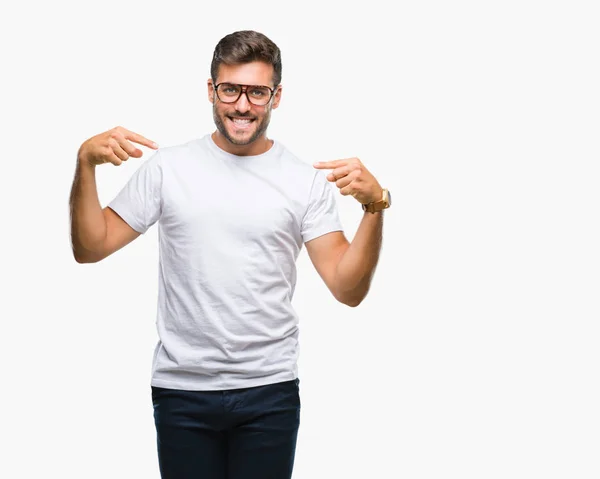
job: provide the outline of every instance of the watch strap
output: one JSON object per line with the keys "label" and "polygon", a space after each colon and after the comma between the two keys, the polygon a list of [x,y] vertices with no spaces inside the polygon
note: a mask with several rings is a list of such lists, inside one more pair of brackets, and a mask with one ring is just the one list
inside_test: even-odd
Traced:
{"label": "watch strap", "polygon": [[363,210],[370,213],[374,213],[380,211],[389,207],[390,206],[388,198],[388,191],[385,187],[383,190],[383,197],[381,200],[362,205]]}

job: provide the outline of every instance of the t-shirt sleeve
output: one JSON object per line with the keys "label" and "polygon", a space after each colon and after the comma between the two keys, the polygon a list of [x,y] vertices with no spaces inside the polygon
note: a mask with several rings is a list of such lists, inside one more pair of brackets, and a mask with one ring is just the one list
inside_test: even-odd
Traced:
{"label": "t-shirt sleeve", "polygon": [[135,230],[140,233],[144,233],[159,219],[161,212],[161,199],[162,171],[159,152],[155,152],[148,160],[141,164],[118,194],[107,206],[112,209],[127,223]]}
{"label": "t-shirt sleeve", "polygon": [[328,181],[325,174],[321,171],[317,170],[314,177],[309,199],[308,207],[303,218],[301,232],[304,243],[330,232],[343,230],[332,185]]}

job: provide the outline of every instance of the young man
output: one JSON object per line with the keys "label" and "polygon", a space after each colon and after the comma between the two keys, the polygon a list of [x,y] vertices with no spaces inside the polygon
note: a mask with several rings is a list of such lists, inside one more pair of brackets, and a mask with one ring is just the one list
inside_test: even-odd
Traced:
{"label": "young man", "polygon": [[[160,149],[137,169],[131,179],[107,207],[101,209],[95,183],[95,166],[105,163],[119,165],[130,157],[140,158],[143,154],[131,142],[158,149],[155,143],[120,126],[86,140],[80,147],[71,198],[72,245],[75,258],[80,263],[98,262],[128,244],[158,221],[159,225],[160,260],[157,323],[159,339],[154,355],[151,385],[161,474],[163,478],[246,479],[291,478],[300,414],[299,382],[297,377],[298,319],[291,303],[296,281],[295,263],[303,244],[320,276],[337,300],[354,308],[366,297],[379,256],[384,208],[390,205],[390,196],[357,158],[308,165],[266,134],[272,112],[282,100],[280,49],[264,35],[253,31],[239,31],[223,37],[215,48],[208,85],[208,99],[212,103],[216,132],[181,145]],[[345,239],[332,189],[327,180],[362,204],[365,212],[352,244]],[[320,169],[333,169],[326,177]]]}

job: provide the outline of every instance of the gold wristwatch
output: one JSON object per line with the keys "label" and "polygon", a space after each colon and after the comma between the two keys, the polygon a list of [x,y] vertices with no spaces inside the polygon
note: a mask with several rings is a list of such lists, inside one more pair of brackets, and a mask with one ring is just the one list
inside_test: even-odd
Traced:
{"label": "gold wristwatch", "polygon": [[390,207],[391,205],[391,193],[385,187],[383,190],[383,196],[381,200],[367,204],[362,205],[363,210],[367,212],[374,213]]}

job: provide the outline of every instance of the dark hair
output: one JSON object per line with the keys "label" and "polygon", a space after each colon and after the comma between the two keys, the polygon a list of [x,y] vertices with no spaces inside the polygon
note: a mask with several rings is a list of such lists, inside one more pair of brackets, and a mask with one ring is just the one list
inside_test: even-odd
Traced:
{"label": "dark hair", "polygon": [[233,65],[248,63],[255,61],[261,61],[272,65],[274,69],[273,80],[274,86],[280,85],[282,73],[281,51],[276,44],[263,34],[250,30],[244,30],[235,32],[227,35],[221,39],[215,48],[211,65],[211,75],[213,82],[216,82],[218,71],[220,64]]}

